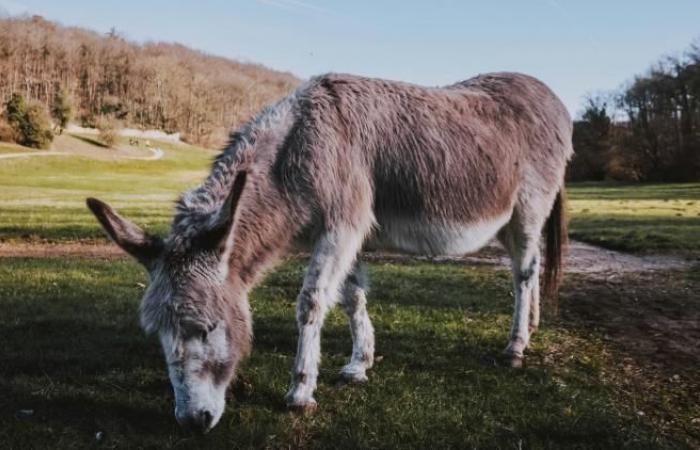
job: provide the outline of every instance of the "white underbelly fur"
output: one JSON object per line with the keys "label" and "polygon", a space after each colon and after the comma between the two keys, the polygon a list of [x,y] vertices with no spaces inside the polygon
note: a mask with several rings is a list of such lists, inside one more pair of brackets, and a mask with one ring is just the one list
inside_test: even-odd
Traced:
{"label": "white underbelly fur", "polygon": [[365,247],[372,250],[392,250],[416,254],[431,255],[461,255],[474,252],[485,246],[510,219],[511,212],[492,219],[470,224],[457,223],[453,224],[435,223],[399,218],[381,220],[374,235],[367,243]]}

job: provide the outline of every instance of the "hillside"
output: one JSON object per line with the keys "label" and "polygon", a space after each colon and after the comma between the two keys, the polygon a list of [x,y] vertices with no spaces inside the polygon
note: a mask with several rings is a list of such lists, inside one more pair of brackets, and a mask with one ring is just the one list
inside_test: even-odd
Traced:
{"label": "hillside", "polygon": [[34,16],[30,18],[0,18],[0,102],[5,103],[14,92],[41,102],[50,110],[59,91],[66,91],[75,111],[74,120],[81,125],[93,126],[106,116],[125,126],[160,129],[169,132],[180,132],[187,141],[209,146],[220,145],[226,138],[229,130],[248,118],[263,106],[293,89],[300,82],[293,75],[275,71],[259,65],[242,63],[208,54],[174,43],[152,43],[140,44],[128,41],[115,32],[103,34],[80,28],[68,27]]}

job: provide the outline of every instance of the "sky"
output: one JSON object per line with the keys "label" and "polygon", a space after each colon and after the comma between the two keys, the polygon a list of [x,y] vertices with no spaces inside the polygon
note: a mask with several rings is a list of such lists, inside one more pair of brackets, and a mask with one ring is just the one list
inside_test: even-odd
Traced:
{"label": "sky", "polygon": [[0,0],[0,11],[11,14],[38,14],[66,25],[74,25],[105,32],[114,28],[131,41],[162,41],[177,42],[214,54],[261,64],[305,78],[316,74],[335,71],[400,80],[432,86],[447,84],[491,71],[517,71],[536,76],[547,83],[562,99],[573,115],[580,114],[586,95],[614,90],[646,70],[663,55],[680,55],[693,42],[700,42],[700,0],[485,0],[477,1],[437,0],[420,2],[408,0],[201,0],[188,2],[172,0],[124,0],[76,1]]}

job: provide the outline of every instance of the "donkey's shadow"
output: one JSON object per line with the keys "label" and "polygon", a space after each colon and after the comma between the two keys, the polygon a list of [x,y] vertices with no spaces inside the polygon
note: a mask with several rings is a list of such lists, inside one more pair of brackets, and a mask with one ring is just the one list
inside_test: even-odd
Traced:
{"label": "donkey's shadow", "polygon": [[[45,319],[24,323],[20,326],[3,326],[0,330],[6,344],[15,350],[3,353],[0,368],[0,386],[3,393],[1,403],[5,414],[15,416],[16,420],[39,422],[52,428],[94,433],[102,430],[149,433],[175,427],[172,412],[172,394],[157,343],[145,337],[138,327],[118,324],[96,324],[94,319],[77,315],[73,318]],[[143,402],[144,398],[163,400]]]}

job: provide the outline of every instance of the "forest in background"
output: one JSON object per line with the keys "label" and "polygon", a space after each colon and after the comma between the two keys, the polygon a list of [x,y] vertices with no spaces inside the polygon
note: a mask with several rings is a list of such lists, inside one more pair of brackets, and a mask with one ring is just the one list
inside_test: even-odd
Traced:
{"label": "forest in background", "polygon": [[[48,123],[58,124],[59,132],[69,118],[80,125],[99,128],[106,137],[116,128],[125,127],[180,132],[185,141],[216,148],[225,142],[229,132],[267,105],[292,90],[300,81],[291,74],[275,71],[259,65],[243,63],[211,55],[172,43],[154,43],[136,44],[125,39],[113,30],[105,34],[74,27],[66,27],[33,15],[33,17],[0,18],[0,104],[5,105],[4,125],[0,119],[0,137],[24,135],[15,141],[31,146],[48,147],[52,131],[45,129]],[[666,57],[616,91],[589,97],[583,112],[574,124],[574,158],[566,175],[570,181],[603,180],[641,181],[700,181],[700,40],[678,57]]]}
{"label": "forest in background", "polygon": [[54,111],[63,104],[71,104],[73,122],[93,128],[108,119],[119,126],[179,132],[186,141],[212,147],[221,145],[227,138],[229,131],[256,113],[264,106],[292,90],[300,81],[292,75],[272,70],[260,65],[243,63],[197,51],[178,44],[164,43],[136,44],[125,39],[114,31],[103,34],[76,27],[68,27],[35,17],[0,18],[0,103],[5,106],[17,93],[29,102],[42,104],[47,112]]}
{"label": "forest in background", "polygon": [[573,181],[595,180],[650,181],[700,181],[700,40],[688,48],[681,56],[663,58],[651,67],[646,74],[638,76],[617,91],[590,97],[580,119],[574,122],[574,142],[575,156],[569,167],[568,178]]}

